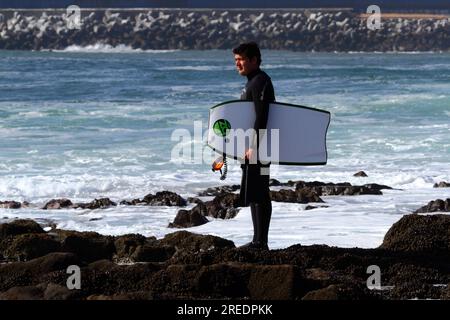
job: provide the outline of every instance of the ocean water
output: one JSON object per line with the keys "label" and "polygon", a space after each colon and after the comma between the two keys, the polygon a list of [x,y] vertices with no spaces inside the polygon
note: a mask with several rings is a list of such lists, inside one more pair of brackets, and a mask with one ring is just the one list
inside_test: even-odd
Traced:
{"label": "ocean water", "polygon": [[[231,163],[227,180],[223,183],[210,169],[211,154],[198,132],[206,129],[209,108],[217,103],[238,98],[246,80],[235,72],[233,57],[229,51],[137,51],[124,47],[91,46],[87,48],[72,47],[60,52],[32,52],[0,51],[0,200],[29,201],[39,207],[15,210],[0,209],[0,219],[33,218],[43,223],[54,222],[61,228],[96,231],[105,234],[139,233],[161,237],[175,230],[167,228],[180,208],[120,206],[103,210],[61,210],[45,211],[38,208],[51,199],[65,197],[75,201],[87,201],[106,196],[115,201],[137,198],[164,190],[174,191],[185,197],[193,196],[208,187],[240,183],[240,169],[237,163]],[[433,188],[433,183],[450,180],[450,53],[383,54],[379,53],[304,53],[281,51],[264,51],[262,68],[272,77],[278,101],[305,105],[331,111],[332,117],[327,139],[329,161],[326,166],[309,167],[291,166],[272,166],[271,176],[281,181],[294,180],[387,184],[396,190],[383,190],[384,196],[354,196],[322,197],[329,207],[305,211],[305,205],[274,202],[270,239],[271,248],[283,248],[296,243],[368,248],[380,245],[387,230],[403,216],[432,200],[450,197],[450,188]],[[244,207],[234,220],[211,219],[209,223],[188,230],[227,238],[239,245],[249,241],[252,231],[249,209]],[[205,152],[205,161],[190,161],[190,157],[173,157],[173,149],[182,145],[188,150]],[[176,134],[180,129],[190,133],[192,140],[180,140]],[[369,178],[353,177],[354,172],[365,170]]]}

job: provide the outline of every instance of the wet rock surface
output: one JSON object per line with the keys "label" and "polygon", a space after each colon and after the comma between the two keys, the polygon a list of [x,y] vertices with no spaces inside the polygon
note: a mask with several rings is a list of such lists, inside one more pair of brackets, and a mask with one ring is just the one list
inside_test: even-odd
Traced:
{"label": "wet rock surface", "polygon": [[44,231],[40,225],[36,222],[32,220],[28,219],[24,219],[20,220],[17,220],[10,223],[6,223],[0,224],[0,236],[3,240],[4,237],[17,235],[29,233],[44,233]]}
{"label": "wet rock surface", "polygon": [[196,206],[189,210],[179,210],[173,222],[169,224],[169,227],[183,228],[201,225],[210,221],[206,217],[225,219],[230,219],[235,217],[238,213],[240,209],[238,208],[240,203],[238,194],[231,193],[219,192],[217,196],[213,200],[205,202],[200,201]]}
{"label": "wet rock surface", "polygon": [[422,213],[443,212],[449,212],[450,210],[450,198],[449,198],[445,200],[439,199],[432,201],[431,201],[426,205],[413,212],[415,213]]}
{"label": "wet rock surface", "polygon": [[64,199],[53,199],[46,203],[42,209],[46,210],[63,209],[92,209],[90,210],[98,209],[102,209],[117,205],[116,203],[107,198],[94,199],[94,200],[88,203],[72,203],[72,201],[68,199],[62,198]]}
{"label": "wet rock surface", "polygon": [[309,205],[305,207],[304,210],[313,210],[319,208],[327,208],[330,206],[311,206]]}
{"label": "wet rock surface", "polygon": [[443,181],[442,181],[438,183],[435,183],[433,187],[436,188],[448,188],[450,187],[450,183]]}
{"label": "wet rock surface", "polygon": [[190,210],[179,210],[173,222],[168,225],[169,228],[187,228],[201,225],[206,223],[210,221],[205,217],[206,209],[205,204],[199,204]]}
{"label": "wet rock surface", "polygon": [[67,199],[53,199],[46,203],[42,209],[46,210],[53,209],[72,208],[74,206],[71,200]]}
{"label": "wet rock surface", "polygon": [[72,207],[76,209],[78,208],[83,209],[92,209],[90,210],[108,208],[112,206],[116,206],[117,204],[109,199],[110,198],[102,198],[100,199],[95,199],[89,203],[77,203]]}
{"label": "wet rock surface", "polygon": [[385,236],[381,247],[392,250],[397,250],[405,252],[423,252],[440,253],[450,255],[450,216],[442,214],[426,215],[411,214],[403,217],[391,227]]}
{"label": "wet rock surface", "polygon": [[347,182],[341,183],[337,183],[311,182],[297,181],[295,185],[296,190],[307,188],[316,193],[320,196],[351,195],[382,195],[381,190],[386,189],[392,189],[391,187],[383,185],[375,184],[367,184],[360,186],[354,186]]}
{"label": "wet rock surface", "polygon": [[182,197],[174,192],[166,191],[159,191],[155,195],[151,194],[147,194],[142,200],[138,199],[133,199],[135,200],[129,201],[125,200],[120,202],[120,204],[125,205],[138,205],[161,206],[186,206],[187,200]]}
{"label": "wet rock surface", "polygon": [[282,202],[299,203],[304,204],[312,202],[324,202],[315,191],[313,191],[309,188],[303,188],[294,190],[283,189],[279,191],[270,191],[270,196],[272,201]]}
{"label": "wet rock surface", "polygon": [[204,205],[206,209],[206,215],[211,217],[225,219],[230,219],[235,217],[239,211],[238,207],[240,206],[239,195],[232,193],[222,193],[214,198],[214,199],[210,201],[204,202]]}
{"label": "wet rock surface", "polygon": [[[450,280],[450,217],[446,215],[424,215],[411,214],[403,217],[388,231],[382,245],[376,249],[341,248],[318,245],[307,246],[297,245],[277,250],[261,250],[236,248],[233,242],[218,237],[181,231],[168,234],[162,239],[133,234],[116,237],[104,236],[95,233],[60,230],[45,232],[30,220],[20,220],[0,225],[1,253],[9,263],[0,264],[0,299],[40,299],[132,300],[155,299],[250,299],[313,300],[377,300],[400,299],[449,299],[448,284]],[[80,290],[69,290],[66,284],[68,276],[67,268],[72,265],[79,265],[82,277]],[[378,265],[382,275],[381,290],[367,288],[368,266]],[[29,261],[16,261],[22,256],[10,256],[10,252],[33,252],[28,255]],[[128,258],[128,264],[118,264],[113,261]],[[38,240],[28,241],[24,237]]]}
{"label": "wet rock surface", "polygon": [[368,177],[368,176],[364,171],[360,171],[356,173],[352,176],[359,177]]}
{"label": "wet rock surface", "polygon": [[[146,195],[143,199],[123,200],[119,203],[122,205],[138,205],[161,206],[185,206],[187,203],[186,199],[173,192],[167,191],[156,192],[156,195],[150,194]],[[92,210],[97,209],[105,209],[113,206],[117,206],[117,204],[108,198],[95,199],[88,203],[74,203],[69,199],[62,198],[64,199],[53,199],[48,202],[41,208],[45,210],[62,209],[88,209]]]}
{"label": "wet rock surface", "polygon": [[155,196],[151,194],[147,195],[143,198],[143,202],[147,203],[148,205],[165,206],[185,206],[187,202],[185,199],[175,193],[168,191],[164,191],[160,192],[157,192]]}
{"label": "wet rock surface", "polygon": [[149,244],[152,244],[156,242],[156,238],[154,237],[147,238],[139,234],[126,234],[128,235],[123,235],[115,238],[114,242],[115,250],[115,256],[114,254],[115,261],[130,261],[132,256],[138,247]]}
{"label": "wet rock surface", "polygon": [[14,201],[0,201],[0,208],[11,209],[18,209],[22,207],[22,203]]}
{"label": "wet rock surface", "polygon": [[213,187],[206,189],[206,190],[199,193],[199,196],[217,196],[225,193],[232,193],[235,191],[240,189],[240,185],[229,185],[225,186]]}

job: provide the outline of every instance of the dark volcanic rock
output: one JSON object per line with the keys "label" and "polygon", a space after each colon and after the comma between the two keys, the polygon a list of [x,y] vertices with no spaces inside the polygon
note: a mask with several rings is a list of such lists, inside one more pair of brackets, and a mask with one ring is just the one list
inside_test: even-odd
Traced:
{"label": "dark volcanic rock", "polygon": [[35,286],[27,286],[13,287],[6,291],[7,292],[0,293],[0,300],[70,300],[75,299],[80,297],[77,290],[69,290],[67,287],[52,283],[42,283]]}
{"label": "dark volcanic rock", "polygon": [[437,199],[439,200],[430,201],[427,205],[422,207],[415,211],[413,212],[416,213],[423,213],[440,212],[438,211],[445,212],[449,212],[450,210],[450,198],[449,198],[445,200]]}
{"label": "dark volcanic rock", "polygon": [[117,204],[109,199],[110,198],[102,198],[100,199],[96,199],[89,203],[77,203],[73,206],[74,208],[89,209],[93,210],[96,209],[100,209],[107,208],[111,206],[116,206]]}
{"label": "dark volcanic rock", "polygon": [[118,294],[108,295],[98,294],[91,295],[86,298],[86,300],[107,300],[112,301],[117,300],[121,301],[126,300],[148,300],[152,299],[152,294],[146,291],[136,291],[138,292],[133,292]]}
{"label": "dark volcanic rock", "polygon": [[235,217],[239,211],[238,206],[239,208],[240,202],[238,194],[230,193],[222,193],[217,196],[211,201],[205,202],[204,204],[206,208],[206,215],[216,218],[226,219],[230,219]]}
{"label": "dark volcanic rock", "polygon": [[163,262],[171,258],[176,251],[173,246],[163,245],[141,245],[143,246],[138,246],[130,258],[134,261],[141,262]]}
{"label": "dark volcanic rock", "polygon": [[352,176],[359,177],[368,177],[368,176],[364,171],[360,171],[356,173]]}
{"label": "dark volcanic rock", "polygon": [[434,267],[425,265],[424,266],[407,263],[401,262],[403,263],[396,263],[383,271],[383,281],[392,287],[389,293],[390,299],[439,299],[442,293],[442,287],[435,286],[435,284],[444,284],[448,281],[447,277],[440,274],[439,270]]}
{"label": "dark volcanic rock", "polygon": [[194,197],[188,197],[187,200],[188,203],[193,203],[197,204],[202,203],[204,202],[198,198]]}
{"label": "dark volcanic rock", "polygon": [[197,265],[186,265],[172,264],[161,270],[154,275],[152,280],[151,287],[157,299],[164,299],[185,298],[198,296],[198,279],[201,272],[201,266]]}
{"label": "dark volcanic rock", "polygon": [[156,192],[156,195],[150,194],[146,195],[142,200],[138,199],[134,199],[130,201],[126,200],[121,201],[120,204],[125,205],[139,205],[162,206],[186,206],[187,201],[179,195],[173,192],[167,191]]}
{"label": "dark volcanic rock", "polygon": [[240,185],[229,185],[225,186],[222,186],[209,188],[204,191],[199,193],[199,196],[217,196],[226,193],[232,193],[235,191],[240,189]]}
{"label": "dark volcanic rock", "polygon": [[46,203],[42,209],[46,210],[50,209],[54,209],[71,208],[73,207],[73,203],[68,199],[63,198],[65,199],[53,199]]}
{"label": "dark volcanic rock", "polygon": [[19,219],[21,220],[16,220],[9,223],[0,224],[0,239],[8,236],[12,236],[29,233],[44,233],[44,231],[39,224],[32,220],[26,219]]}
{"label": "dark volcanic rock", "polygon": [[311,206],[309,205],[305,207],[304,210],[311,210],[319,208],[327,208],[330,206]]}
{"label": "dark volcanic rock", "polygon": [[218,248],[234,248],[235,246],[233,242],[222,238],[210,235],[202,235],[189,232],[185,231],[178,231],[167,235],[162,239],[158,242],[162,245],[166,245],[175,247],[178,250],[193,252],[206,251],[214,250]]}
{"label": "dark volcanic rock", "polygon": [[0,224],[0,253],[4,258],[12,260],[21,260],[33,258],[54,251],[55,247],[53,245],[55,244],[39,225],[34,220],[16,220],[9,223]]}
{"label": "dark volcanic rock", "polygon": [[145,291],[151,293],[154,289],[154,278],[159,271],[164,267],[159,264],[147,263],[142,263],[131,265],[118,265],[106,260],[100,260],[92,263],[86,267],[81,269],[82,277],[82,284],[81,289],[83,296],[87,297],[93,295],[103,295],[108,296],[117,295],[122,293],[124,294],[141,291]]}
{"label": "dark volcanic rock", "polygon": [[364,195],[368,194],[373,195],[382,195],[382,192],[378,190],[369,188],[364,186],[351,186],[347,187],[337,186],[327,186],[320,189],[322,190],[322,194],[320,195],[347,195],[345,196],[352,195]]}
{"label": "dark volcanic rock", "polygon": [[360,186],[353,186],[349,183],[334,183],[312,182],[308,182],[300,181],[296,183],[296,189],[308,188],[315,192],[320,196],[346,195],[362,195],[366,194],[377,195],[382,195],[381,189],[392,189],[391,187],[382,185],[374,184],[367,184]]}
{"label": "dark volcanic rock", "polygon": [[80,296],[78,290],[70,290],[65,286],[53,283],[49,283],[46,287],[44,292],[43,295],[43,299],[46,300],[69,300],[78,299]]}
{"label": "dark volcanic rock", "polygon": [[368,289],[364,285],[363,283],[348,283],[344,284],[333,284],[321,289],[316,290],[308,292],[305,296],[303,296],[302,300],[356,300],[369,299],[373,298]]}
{"label": "dark volcanic rock", "polygon": [[425,215],[411,214],[403,217],[391,227],[385,236],[382,244],[379,248],[407,252],[420,252],[439,253],[450,254],[450,216],[437,214],[435,215]]}
{"label": "dark volcanic rock", "polygon": [[270,191],[270,196],[272,201],[282,202],[299,203],[305,204],[311,202],[324,202],[318,195],[317,193],[308,188],[303,188],[301,189],[293,190],[283,189],[279,191]]}
{"label": "dark volcanic rock", "polygon": [[114,237],[101,235],[95,232],[82,232],[59,230],[55,230],[49,234],[61,243],[61,250],[65,252],[71,252],[77,255],[82,261],[89,262],[104,259],[111,259],[115,252]]}
{"label": "dark volcanic rock", "polygon": [[42,282],[42,276],[58,270],[63,271],[65,279],[67,279],[66,271],[69,265],[80,265],[80,261],[73,253],[49,253],[51,254],[25,262],[17,262],[0,265],[0,293],[14,287],[36,285]]}
{"label": "dark volcanic rock", "polygon": [[365,184],[362,186],[372,190],[378,190],[389,189],[393,190],[391,189],[393,188],[385,185],[381,185],[373,183],[371,184]]}
{"label": "dark volcanic rock", "polygon": [[47,234],[40,234],[33,233],[29,234],[24,234],[16,236],[11,241],[11,242],[3,252],[3,254],[7,259],[12,260],[28,260],[43,256],[47,254],[52,252],[59,251],[60,247],[60,243]]}
{"label": "dark volcanic rock", "polygon": [[95,199],[89,203],[72,203],[72,201],[68,199],[62,198],[64,199],[53,199],[46,203],[42,209],[46,210],[55,209],[71,208],[78,209],[100,209],[107,208],[111,206],[116,206],[117,204],[108,198]]}
{"label": "dark volcanic rock", "polygon": [[20,202],[12,201],[0,201],[0,208],[11,209],[18,209],[22,207],[22,204]]}
{"label": "dark volcanic rock", "polygon": [[256,299],[285,300],[294,299],[312,289],[308,283],[308,282],[303,279],[303,274],[298,267],[291,265],[269,265],[267,266],[262,266],[250,267],[251,272],[248,284],[249,295],[251,299]]}
{"label": "dark volcanic rock", "polygon": [[449,300],[450,300],[450,283],[449,283],[445,286],[446,287],[442,289],[442,291],[440,299]]}
{"label": "dark volcanic rock", "polygon": [[[387,248],[377,249],[339,248],[324,246],[304,246],[296,245],[280,250],[263,251],[235,248],[233,242],[218,237],[181,231],[166,235],[163,239],[148,238],[134,234],[113,238],[116,254],[141,263],[130,265],[117,265],[109,260],[101,260],[102,255],[110,255],[111,251],[101,255],[108,240],[98,234],[56,230],[50,233],[18,234],[13,239],[30,236],[49,236],[67,245],[67,239],[73,235],[77,240],[70,244],[82,248],[77,250],[80,258],[71,253],[54,253],[26,262],[17,262],[0,265],[0,297],[6,299],[140,299],[279,299],[283,300],[316,299],[336,300],[442,298],[447,296],[446,288],[433,285],[447,283],[449,278],[449,233],[450,217],[437,215],[429,216],[412,215],[405,217],[405,228],[399,228],[399,223],[393,226],[400,232],[389,231],[383,244]],[[390,291],[367,290],[366,282],[368,277],[367,267],[374,264],[379,265],[382,272],[382,286],[395,286]],[[65,287],[68,276],[66,272],[68,265],[77,265],[81,267],[82,289],[70,291]],[[94,254],[85,250],[89,244],[100,258],[87,266],[83,262],[88,254],[94,260]],[[410,241],[400,242],[401,236]],[[428,248],[439,248],[440,252]],[[434,255],[443,251],[445,255]]]}
{"label": "dark volcanic rock", "polygon": [[436,188],[446,188],[450,187],[450,183],[449,183],[442,181],[443,182],[435,183],[433,187]]}
{"label": "dark volcanic rock", "polygon": [[177,194],[169,191],[160,191],[162,192],[157,192],[156,195],[149,194],[144,197],[142,201],[148,204],[148,205],[157,206],[186,206],[187,202],[186,200]]}
{"label": "dark volcanic rock", "polygon": [[116,238],[114,242],[116,255],[116,259],[123,259],[130,258],[133,254],[136,248],[148,243],[148,244],[156,242],[156,237],[147,238],[139,234],[128,234]]}
{"label": "dark volcanic rock", "polygon": [[315,189],[319,189],[319,191],[321,187],[325,187],[329,186],[334,187],[332,186],[347,187],[353,186],[351,184],[347,182],[341,183],[326,183],[318,181],[307,182],[305,181],[293,181],[290,183],[294,183],[295,189],[310,188]]}
{"label": "dark volcanic rock", "polygon": [[15,287],[11,288],[5,292],[1,293],[0,294],[0,300],[42,300],[44,297],[44,290],[42,287],[38,286],[23,286],[19,287]]}
{"label": "dark volcanic rock", "polygon": [[[270,179],[269,186],[295,186],[296,191],[285,189],[278,191],[270,191],[271,199],[278,202],[304,203],[315,202],[324,202],[319,196],[344,195],[363,195],[367,194],[376,195],[382,195],[381,189],[393,189],[390,187],[385,185],[373,184],[367,184],[360,186],[353,186],[349,183],[327,183],[315,181],[314,182],[296,181],[289,180],[288,182],[283,183],[275,179]],[[203,196],[221,196],[225,194],[233,194],[232,192],[239,189],[240,185],[233,185],[231,186],[225,186],[210,188],[198,195]],[[211,214],[211,210],[208,210],[208,215],[215,217],[217,217],[216,213]],[[238,199],[238,194],[233,195]]]}
{"label": "dark volcanic rock", "polygon": [[179,210],[173,222],[169,224],[169,227],[184,228],[196,226],[209,222],[205,217],[206,216],[224,219],[230,219],[235,217],[239,211],[238,207],[239,205],[239,195],[231,193],[221,193],[212,200],[210,201],[198,203],[195,207],[190,210]]}
{"label": "dark volcanic rock", "polygon": [[246,264],[232,263],[220,263],[207,266],[205,266],[200,269],[198,273],[198,278],[194,281],[198,284],[196,289],[203,294],[213,297],[229,296],[235,298],[242,298],[250,295],[247,286],[250,274],[250,269]]}
{"label": "dark volcanic rock", "polygon": [[205,217],[206,208],[204,204],[199,204],[191,210],[179,210],[173,222],[168,225],[169,228],[187,228],[204,224],[210,221]]}
{"label": "dark volcanic rock", "polygon": [[137,198],[138,199],[134,199],[130,201],[128,200],[122,200],[120,203],[120,205],[145,205],[147,204],[141,201],[141,200]]}

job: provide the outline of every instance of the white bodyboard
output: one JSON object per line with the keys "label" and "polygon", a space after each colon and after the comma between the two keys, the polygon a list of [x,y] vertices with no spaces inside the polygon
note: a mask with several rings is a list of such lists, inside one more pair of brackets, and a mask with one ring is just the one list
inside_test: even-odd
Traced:
{"label": "white bodyboard", "polygon": [[[274,164],[297,165],[325,165],[327,161],[326,136],[331,114],[327,111],[290,104],[274,102],[269,105],[269,114],[266,133],[260,136],[259,149],[259,159],[264,162],[270,162]],[[256,116],[254,103],[250,101],[243,101],[237,100],[222,103],[211,108],[209,113],[208,138],[207,145],[220,154],[224,154],[228,157],[242,160],[245,152],[246,145],[242,141],[246,136],[248,141],[251,131],[247,131],[247,135],[244,134],[246,130],[253,128]],[[224,126],[228,130],[223,130]]]}

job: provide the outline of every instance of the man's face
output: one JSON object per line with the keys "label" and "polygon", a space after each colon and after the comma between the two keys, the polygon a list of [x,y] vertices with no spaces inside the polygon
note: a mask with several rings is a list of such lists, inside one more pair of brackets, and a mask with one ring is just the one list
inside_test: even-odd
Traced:
{"label": "man's face", "polygon": [[257,58],[255,56],[251,59],[250,59],[243,55],[238,54],[234,54],[236,68],[240,75],[245,76],[249,74],[258,68]]}

